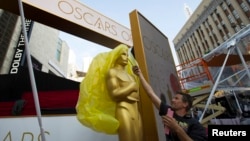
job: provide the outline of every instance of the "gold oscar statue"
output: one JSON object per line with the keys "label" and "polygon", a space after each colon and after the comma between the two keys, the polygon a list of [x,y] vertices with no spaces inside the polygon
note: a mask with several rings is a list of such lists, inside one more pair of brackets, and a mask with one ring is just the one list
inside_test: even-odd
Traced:
{"label": "gold oscar statue", "polygon": [[76,106],[77,116],[78,121],[84,125],[94,130],[94,131],[101,132],[109,134],[118,134],[120,141],[143,141],[143,131],[139,104],[140,100],[139,91],[139,81],[132,71],[132,67],[136,61],[129,54],[129,47],[123,44],[121,44],[116,47],[110,51],[98,54],[92,61],[89,68],[87,73],[84,79],[80,85],[80,91],[78,101]]}
{"label": "gold oscar statue", "polygon": [[123,45],[120,49],[119,54],[114,63],[113,67],[109,69],[106,79],[107,79],[107,83],[108,91],[111,97],[116,103],[116,108],[115,115],[118,120],[120,124],[119,129],[118,127],[119,140],[122,141],[142,141],[142,127],[139,104],[140,97],[139,96],[139,86],[135,78],[128,71],[128,47],[124,46]]}

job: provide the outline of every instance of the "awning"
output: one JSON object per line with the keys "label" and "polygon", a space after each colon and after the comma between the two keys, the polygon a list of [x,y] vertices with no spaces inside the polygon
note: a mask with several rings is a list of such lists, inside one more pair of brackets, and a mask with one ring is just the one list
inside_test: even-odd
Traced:
{"label": "awning", "polygon": [[[250,50],[250,25],[248,25],[222,44],[207,54],[203,56],[203,60],[208,64],[206,65],[213,67],[213,66],[216,67],[222,66],[223,63],[228,52],[231,47],[239,48],[243,57],[244,57],[245,61],[246,62],[250,60],[250,55],[248,51]],[[227,61],[226,66],[241,64],[242,62],[240,59],[240,57],[236,50],[233,50],[229,56],[228,60]]]}

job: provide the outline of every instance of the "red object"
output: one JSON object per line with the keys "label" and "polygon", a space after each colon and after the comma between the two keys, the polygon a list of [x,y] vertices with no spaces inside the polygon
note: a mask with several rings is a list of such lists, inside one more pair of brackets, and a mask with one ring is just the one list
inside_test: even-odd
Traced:
{"label": "red object", "polygon": [[[79,91],[80,90],[59,90],[55,91],[45,91],[39,92],[39,101],[41,110],[44,109],[61,109],[74,108],[76,105],[78,97]],[[22,100],[23,98],[26,102],[22,112],[22,115],[36,115],[35,105],[33,97],[33,94],[30,92],[25,92],[23,95]]]}
{"label": "red object", "polygon": [[12,109],[15,103],[14,101],[9,101],[11,102],[0,102],[0,116],[9,116],[13,114],[11,113],[12,111]]}
{"label": "red object", "polygon": [[[173,117],[173,113],[174,113],[169,107],[167,113],[168,116]],[[167,127],[165,127],[165,134],[167,134],[168,136],[169,132],[169,128]]]}
{"label": "red object", "polygon": [[181,90],[179,81],[178,80],[176,76],[175,78],[175,76],[172,72],[170,75],[170,79],[171,87],[174,93],[175,92],[180,91]]}
{"label": "red object", "polygon": [[[78,82],[61,77],[47,73],[39,71],[34,69],[34,76],[35,76],[39,102],[41,111],[41,114],[45,115],[50,114],[76,114],[75,108],[78,99],[80,82]],[[12,116],[37,115],[31,86],[29,72],[27,67],[20,67],[17,74],[6,74],[0,75],[0,116]]]}
{"label": "red object", "polygon": [[[67,110],[70,109],[74,109],[78,100],[79,90],[55,90],[51,91],[39,91],[38,94],[39,102],[41,111],[43,112],[43,110],[48,111],[52,111],[51,113],[55,112],[58,110],[62,111],[62,113],[67,114]],[[24,107],[23,108],[21,112],[21,116],[28,115],[37,115],[33,96],[32,92],[24,92],[21,99],[25,101]],[[15,101],[12,101],[8,102],[0,102],[0,116],[13,116],[12,114],[12,110],[15,103]]]}

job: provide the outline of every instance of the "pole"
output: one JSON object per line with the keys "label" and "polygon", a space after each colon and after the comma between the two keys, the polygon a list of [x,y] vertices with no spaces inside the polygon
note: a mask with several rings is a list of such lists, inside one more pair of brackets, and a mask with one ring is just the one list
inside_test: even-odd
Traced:
{"label": "pole", "polygon": [[218,84],[223,71],[227,61],[230,53],[231,53],[231,51],[234,47],[235,46],[231,46],[227,48],[229,49],[226,57],[220,71],[218,76],[215,82],[215,84],[214,84],[209,96],[207,101],[203,112],[199,120],[199,122],[201,122],[209,105],[211,101],[213,96]]}
{"label": "pole", "polygon": [[22,31],[24,35],[25,45],[25,52],[26,54],[28,67],[29,73],[31,84],[34,100],[36,111],[38,119],[38,121],[40,128],[41,135],[42,141],[46,141],[45,138],[44,129],[43,131],[42,123],[40,107],[38,96],[36,84],[34,75],[33,68],[31,60],[30,53],[28,45],[28,40],[26,31],[25,22],[24,14],[23,9],[22,1],[20,0],[18,0],[19,5],[19,9],[21,18],[22,27]]}

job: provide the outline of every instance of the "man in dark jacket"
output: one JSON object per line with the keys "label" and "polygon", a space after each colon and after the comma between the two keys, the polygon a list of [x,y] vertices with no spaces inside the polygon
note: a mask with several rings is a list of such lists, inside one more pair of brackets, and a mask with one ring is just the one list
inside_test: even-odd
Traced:
{"label": "man in dark jacket", "polygon": [[[134,66],[133,69],[134,73],[139,77],[140,81],[148,96],[151,100],[152,102],[159,111],[159,113],[162,118],[162,120],[166,129],[166,133],[165,131],[167,141],[207,141],[207,138],[205,129],[196,119],[189,116],[188,115],[189,110],[192,106],[192,97],[188,94],[177,92],[173,98],[172,97],[171,105],[169,105],[161,101],[161,99],[157,96],[152,88],[145,79],[138,66]],[[173,110],[173,114],[169,113]],[[169,128],[169,132],[167,132],[168,130]]]}

